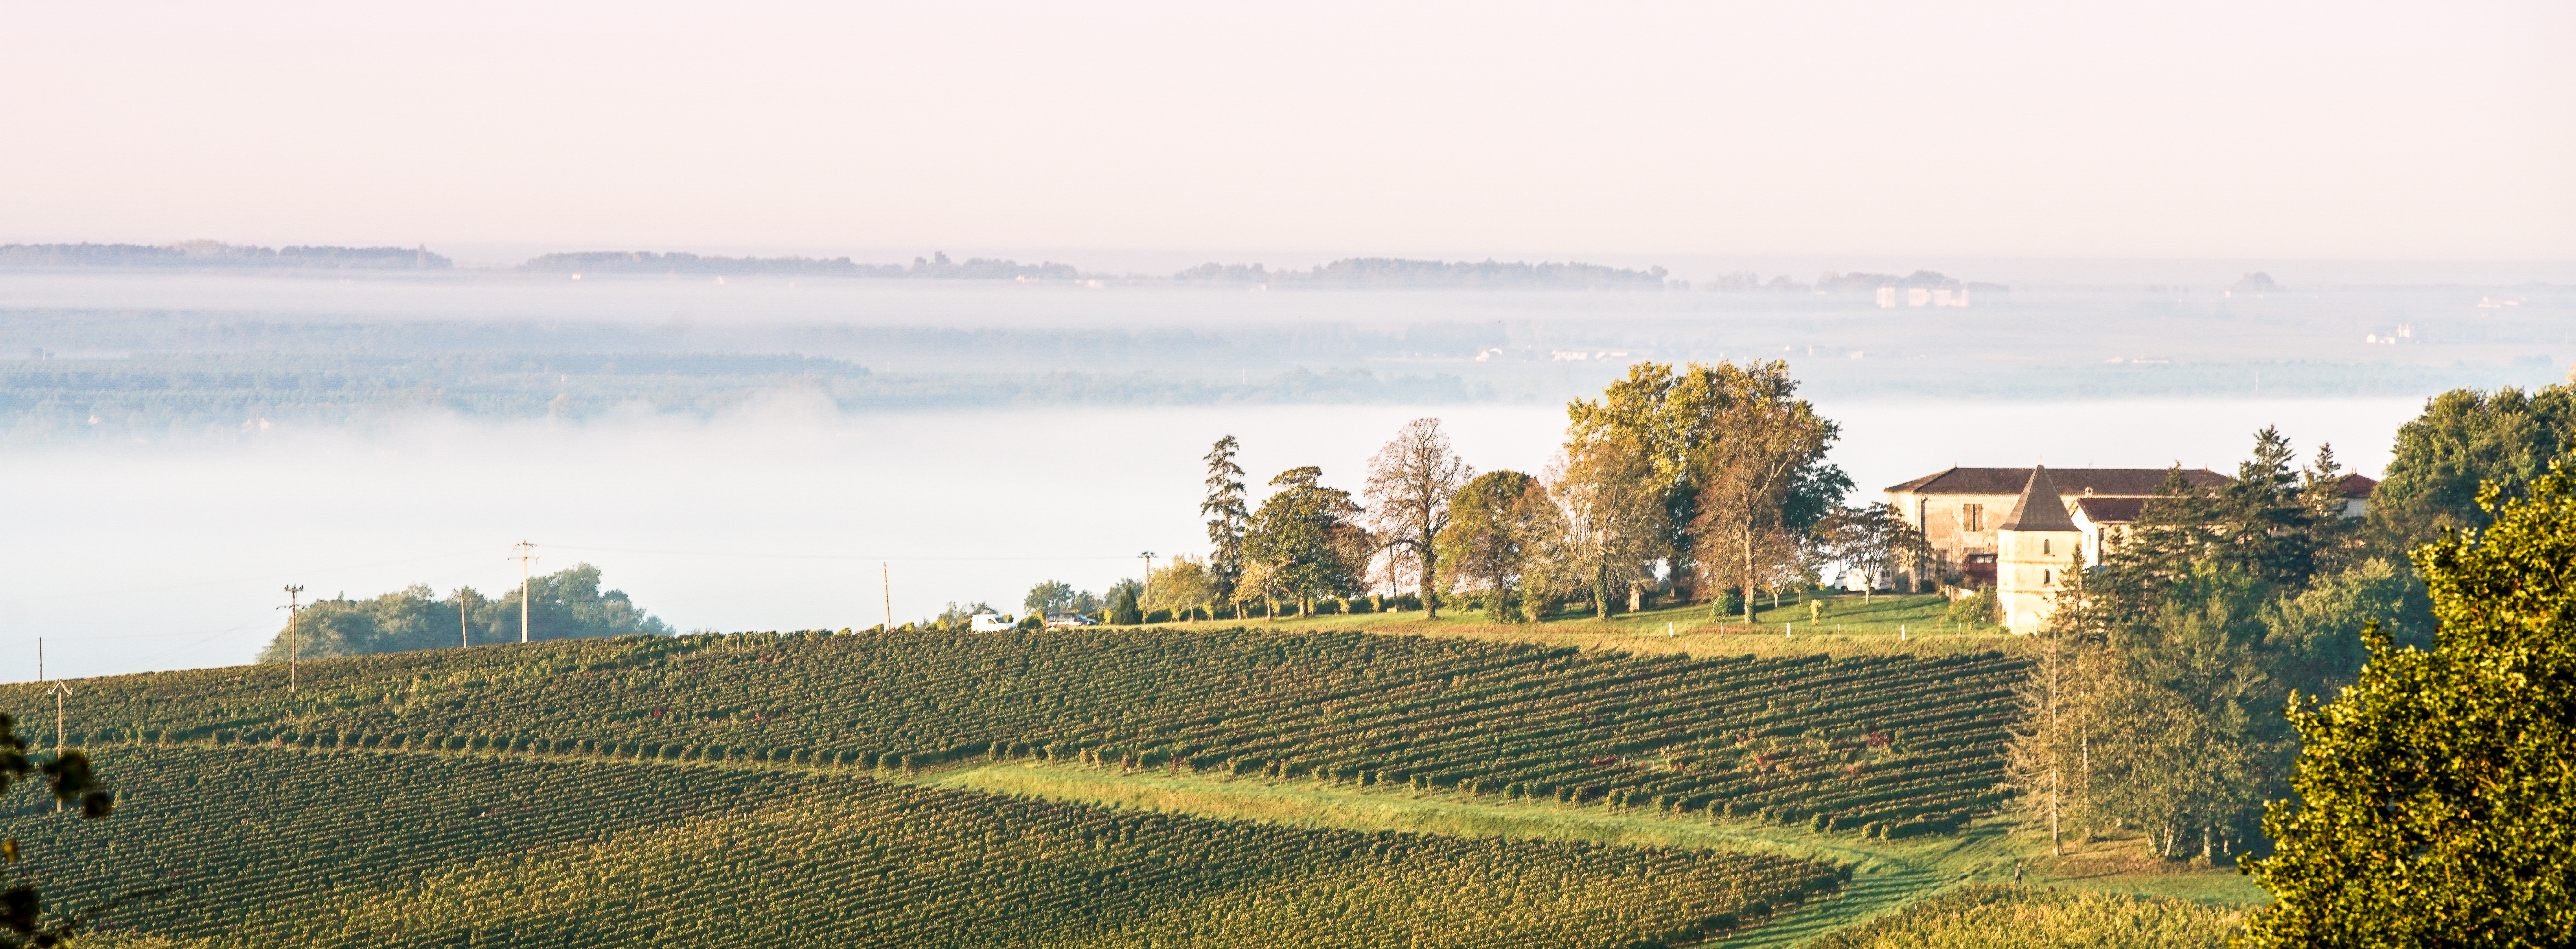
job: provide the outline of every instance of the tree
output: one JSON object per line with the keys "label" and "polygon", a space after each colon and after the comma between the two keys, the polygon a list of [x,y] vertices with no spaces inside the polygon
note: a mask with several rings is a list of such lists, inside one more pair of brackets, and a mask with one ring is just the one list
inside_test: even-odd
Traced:
{"label": "tree", "polygon": [[1050,579],[1034,585],[1024,597],[1023,605],[1026,610],[1033,613],[1064,612],[1071,608],[1077,595],[1075,590],[1069,583]]}
{"label": "tree", "polygon": [[2529,393],[2509,386],[2489,394],[2467,389],[2453,390],[2429,400],[2422,415],[2400,427],[2385,477],[2371,497],[2370,521],[2393,545],[2408,547],[2440,537],[2444,527],[2482,527],[2488,520],[2479,500],[2483,484],[2496,482],[2504,499],[2520,498],[2530,483],[2548,472],[2552,463],[2576,447],[2576,391],[2561,384]]}
{"label": "tree", "polygon": [[1816,524],[1851,487],[1847,475],[1823,461],[1826,452],[1839,437],[1839,427],[1815,414],[1810,404],[1792,398],[1795,388],[1784,363],[1773,362],[1740,368],[1728,373],[1718,423],[1721,435],[1699,447],[1697,519],[1693,525],[1699,558],[1714,581],[1732,580],[1743,593],[1745,621],[1752,622],[1754,590],[1765,573],[1788,568],[1798,555],[1793,544],[1781,544],[1778,539],[1799,537]]}
{"label": "tree", "polygon": [[1653,467],[1639,444],[1626,435],[1569,445],[1569,455],[1548,486],[1555,507],[1554,532],[1540,546],[1549,564],[1547,574],[1569,592],[1589,591],[1598,619],[1610,618],[1613,590],[1629,592],[1633,608],[1640,586],[1653,577],[1654,561],[1668,555],[1667,508]]}
{"label": "tree", "polygon": [[1111,625],[1132,626],[1142,624],[1143,618],[1139,603],[1140,586],[1133,581],[1125,581],[1111,588],[1105,613],[1105,621]]}
{"label": "tree", "polygon": [[1147,610],[1170,610],[1178,618],[1190,610],[1210,605],[1220,599],[1204,560],[1186,555],[1176,555],[1163,567],[1152,572],[1150,582],[1146,586],[1147,596],[1143,606]]}
{"label": "tree", "polygon": [[2553,946],[2576,944],[2576,574],[2576,479],[2555,465],[2514,501],[2500,483],[2479,497],[2486,530],[2454,532],[2414,553],[2440,625],[2429,650],[2400,645],[2376,622],[2364,633],[2370,657],[2358,680],[2330,704],[2294,696],[2289,716],[2306,742],[2292,782],[2297,797],[2272,803],[2264,824],[2278,848],[2272,855],[2243,863],[2277,901],[2247,920],[2248,944],[2268,947]]}
{"label": "tree", "polygon": [[[1640,362],[1629,367],[1629,376],[1608,386],[1597,401],[1578,400],[1569,404],[1568,446],[1626,439],[1652,468],[1652,483],[1666,509],[1664,539],[1676,558],[1687,557],[1696,549],[1691,540],[1704,446],[1717,437],[1726,386],[1719,374],[1735,368],[1722,362],[1718,369],[1693,362],[1677,374],[1669,363]],[[1684,563],[1668,563],[1668,574],[1680,577]]]}
{"label": "tree", "polygon": [[[2302,501],[2303,487],[2293,466],[2294,455],[2288,440],[2273,426],[2257,431],[2253,455],[2239,466],[2237,479],[2219,491],[2218,504],[2223,514],[2216,525],[2221,534],[2214,538],[2229,564],[2273,584],[2301,584],[2314,572],[2317,541],[2314,531],[2317,523],[2312,507]],[[2319,463],[2331,464],[2331,449],[2326,449]]]}
{"label": "tree", "polygon": [[1883,502],[1858,508],[1838,508],[1817,525],[1814,534],[1818,558],[1860,578],[1866,604],[1871,591],[1887,584],[1893,574],[1901,570],[1911,575],[1938,557],[1921,530],[1910,523],[1895,505]]}
{"label": "tree", "polygon": [[1373,546],[1351,519],[1363,512],[1347,491],[1320,486],[1321,468],[1309,466],[1289,469],[1269,482],[1276,490],[1255,513],[1243,547],[1248,560],[1264,565],[1269,588],[1298,601],[1301,614],[1310,613],[1314,598],[1348,595],[1362,588],[1359,578],[1364,561],[1353,562],[1354,553],[1363,553]]}
{"label": "tree", "polygon": [[1514,582],[1523,574],[1537,540],[1529,531],[1526,505],[1545,502],[1544,489],[1533,476],[1505,469],[1477,476],[1455,491],[1449,503],[1450,521],[1437,537],[1442,588],[1485,590],[1488,619],[1507,621],[1513,618],[1511,595]]}
{"label": "tree", "polygon": [[[465,589],[456,597],[440,600],[427,585],[417,585],[362,601],[339,597],[313,602],[297,619],[295,631],[303,658],[323,658],[453,647],[462,627],[474,643],[513,643],[519,641],[520,590],[514,589],[497,601],[485,600]],[[601,571],[583,562],[571,568],[530,580],[530,640],[671,634],[669,626],[635,605],[623,590],[601,590]],[[289,654],[288,630],[283,627],[257,657],[258,662],[285,662]],[[460,605],[476,607],[460,616]]]}
{"label": "tree", "polygon": [[[2237,851],[2257,833],[2264,801],[2285,795],[2298,740],[2286,720],[2266,713],[2297,694],[2352,682],[2360,653],[2354,631],[2369,622],[2420,630],[2410,579],[2384,560],[2364,560],[2332,574],[2316,574],[2314,506],[2288,466],[2288,440],[2268,428],[2260,433],[2238,484],[2214,493],[2189,487],[2175,469],[2145,506],[2126,541],[2107,546],[2098,569],[2084,571],[2072,556],[2051,623],[2036,643],[2040,669],[2021,696],[2027,715],[2015,741],[2011,772],[2025,818],[2056,833],[2068,825],[2098,828],[2115,824],[2146,830],[2156,854],[2169,858],[2198,853],[2211,860]],[[2332,467],[2328,456],[2312,472]]]}
{"label": "tree", "polygon": [[1435,418],[1411,421],[1371,459],[1367,483],[1363,491],[1377,534],[1384,538],[1390,554],[1399,554],[1418,567],[1419,587],[1426,618],[1437,619],[1440,551],[1437,537],[1452,523],[1452,497],[1474,471],[1457,456]]}
{"label": "tree", "polygon": [[1236,438],[1230,434],[1217,440],[1207,455],[1206,495],[1200,507],[1200,514],[1207,518],[1206,527],[1211,549],[1208,560],[1208,570],[1219,596],[1236,598],[1235,586],[1244,568],[1246,536],[1250,527],[1251,516],[1247,504],[1243,470],[1234,460],[1239,447]]}

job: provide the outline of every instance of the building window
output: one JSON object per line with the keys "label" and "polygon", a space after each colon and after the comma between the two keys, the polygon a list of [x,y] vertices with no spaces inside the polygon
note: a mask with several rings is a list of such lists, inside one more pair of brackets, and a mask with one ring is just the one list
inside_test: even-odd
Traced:
{"label": "building window", "polygon": [[1972,532],[1984,530],[1983,515],[1983,506],[1979,504],[1963,504],[1961,510],[1961,518],[1964,530]]}
{"label": "building window", "polygon": [[2047,555],[2051,553],[2051,540],[2043,537],[2042,550],[2043,555]]}
{"label": "building window", "polygon": [[2051,571],[2047,569],[2043,569],[2043,585],[2048,585],[2052,583],[2051,575]]}

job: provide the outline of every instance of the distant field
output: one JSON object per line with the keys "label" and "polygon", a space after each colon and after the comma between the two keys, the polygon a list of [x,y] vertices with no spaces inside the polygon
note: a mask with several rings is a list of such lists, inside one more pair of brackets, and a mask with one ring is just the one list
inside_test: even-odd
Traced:
{"label": "distant field", "polygon": [[1554,646],[1616,649],[1636,653],[1704,656],[1895,655],[1931,656],[1991,652],[2017,653],[2028,641],[1992,625],[1950,623],[1945,616],[1949,601],[1937,595],[1875,596],[1867,604],[1859,594],[1833,596],[1811,621],[1809,608],[1786,599],[1778,609],[1761,600],[1753,625],[1747,627],[1739,613],[1718,619],[1707,606],[1665,607],[1599,619],[1587,614],[1559,613],[1540,623],[1492,623],[1476,608],[1443,608],[1441,618],[1428,621],[1420,611],[1211,622],[1156,624],[1176,628],[1245,628],[1290,631],[1357,630],[1381,634],[1437,636]]}
{"label": "distant field", "polygon": [[[172,739],[226,745],[519,750],[586,758],[793,763],[898,773],[968,762],[1018,760],[1105,763],[1132,769],[1309,777],[1347,786],[1450,790],[1500,799],[1691,812],[1889,837],[1951,832],[2000,801],[2001,751],[2021,662],[1998,655],[1684,658],[1435,638],[1334,633],[1157,630],[754,636],[568,641],[308,662],[302,692],[287,694],[274,666],[93,679],[71,708],[74,743]],[[0,688],[0,707],[35,707],[34,688]]]}
{"label": "distant field", "polygon": [[[1277,827],[883,783],[868,778],[768,767],[531,759],[502,755],[253,748],[117,748],[104,756],[126,800],[117,817],[90,823],[48,814],[10,816],[1,831],[25,841],[48,895],[77,903],[148,886],[178,892],[116,914],[115,934],[207,946],[446,946],[821,945],[1146,947],[1165,946],[1604,946],[1693,941],[1730,931],[1836,887],[1842,872],[1822,862],[1711,850]],[[98,863],[45,873],[73,853]]]}

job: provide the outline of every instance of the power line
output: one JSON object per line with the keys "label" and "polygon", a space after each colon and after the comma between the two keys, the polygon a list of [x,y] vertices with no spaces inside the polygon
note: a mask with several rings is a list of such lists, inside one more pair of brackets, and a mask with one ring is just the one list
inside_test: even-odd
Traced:
{"label": "power line", "polygon": [[148,587],[52,594],[6,599],[0,599],[0,603],[19,603],[58,599],[99,597],[265,581],[285,576],[341,572],[471,555],[481,550],[468,550],[362,564],[298,571],[288,571],[248,577],[172,584]]}

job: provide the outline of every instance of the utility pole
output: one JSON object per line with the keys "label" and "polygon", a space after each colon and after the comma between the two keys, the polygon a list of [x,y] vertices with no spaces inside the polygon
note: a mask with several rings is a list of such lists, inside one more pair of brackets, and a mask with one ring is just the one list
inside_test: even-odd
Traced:
{"label": "utility pole", "polygon": [[58,758],[65,746],[65,718],[63,701],[64,697],[75,692],[67,683],[55,682],[50,684],[46,691],[54,695],[57,701],[57,730],[55,748]]}
{"label": "utility pole", "polygon": [[[57,729],[55,746],[56,762],[60,761],[64,750],[65,742],[65,734],[64,697],[73,691],[66,683],[54,682],[46,690],[55,696],[57,703]],[[63,809],[63,803],[58,797],[56,809],[58,813]]]}
{"label": "utility pole", "polygon": [[533,544],[524,540],[516,545],[522,570],[522,605],[521,640],[523,644],[530,641],[530,572],[529,568]]}
{"label": "utility pole", "polygon": [[888,564],[881,562],[881,581],[884,598],[885,618],[885,629],[890,632],[893,630],[890,595],[890,568]]}
{"label": "utility pole", "polygon": [[1139,555],[1146,560],[1146,571],[1142,586],[1142,595],[1139,599],[1150,600],[1150,588],[1152,572],[1152,562],[1155,555],[1153,551],[1145,551]]}
{"label": "utility pole", "polygon": [[290,614],[290,692],[296,691],[298,682],[298,665],[300,657],[300,643],[297,619],[300,609],[298,599],[300,592],[305,588],[301,585],[290,585],[283,588],[290,596],[290,604],[280,608],[288,610]]}
{"label": "utility pole", "polygon": [[469,588],[460,587],[457,596],[460,615],[460,648],[470,648],[469,618],[470,612]]}
{"label": "utility pole", "polygon": [[38,641],[39,675],[39,682],[46,681],[43,639],[39,636]]}

